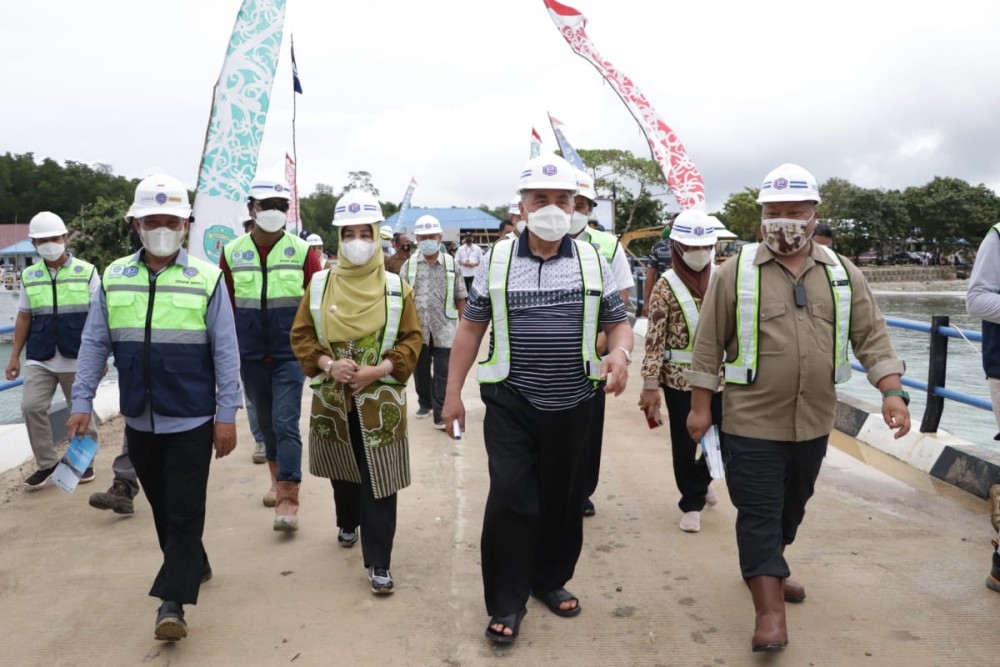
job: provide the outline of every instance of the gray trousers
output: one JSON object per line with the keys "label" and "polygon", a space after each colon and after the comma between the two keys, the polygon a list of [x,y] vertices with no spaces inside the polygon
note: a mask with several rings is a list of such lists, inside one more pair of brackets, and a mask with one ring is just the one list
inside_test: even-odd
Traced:
{"label": "gray trousers", "polygon": [[127,435],[123,435],[123,441],[121,453],[115,458],[112,464],[114,479],[121,480],[126,483],[129,488],[129,494],[131,498],[135,498],[139,490],[139,485],[134,467],[128,453],[128,442]]}
{"label": "gray trousers", "polygon": [[[75,379],[75,373],[53,373],[38,365],[25,364],[22,371],[23,385],[22,410],[31,446],[38,469],[47,469],[56,466],[60,459],[57,446],[53,441],[52,431],[48,413],[57,387],[61,387],[68,407],[72,404],[72,386]],[[96,418],[92,415],[87,431],[88,436],[97,441]]]}

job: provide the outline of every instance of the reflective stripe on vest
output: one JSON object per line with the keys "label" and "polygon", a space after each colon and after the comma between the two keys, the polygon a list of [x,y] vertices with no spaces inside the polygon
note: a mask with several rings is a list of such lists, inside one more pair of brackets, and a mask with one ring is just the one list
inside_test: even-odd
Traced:
{"label": "reflective stripe on vest", "polygon": [[[386,324],[381,335],[379,358],[383,359],[388,352],[394,348],[397,339],[403,310],[403,290],[400,276],[386,271],[385,301],[386,305]],[[314,323],[316,334],[321,346],[328,348],[329,344],[322,327],[322,303],[330,271],[324,270],[313,274],[310,285],[310,310]],[[389,375],[379,380],[383,383],[388,384],[402,384]],[[322,383],[322,376],[318,375],[310,381],[310,385],[317,385]]]}
{"label": "reflective stripe on vest", "polygon": [[[738,258],[737,281],[737,320],[736,325],[738,348],[737,359],[725,364],[725,377],[728,384],[751,384],[755,379],[758,367],[760,296],[760,268],[754,264],[759,244],[749,244],[742,247]],[[838,255],[828,248],[821,246],[834,265],[823,265],[830,284],[835,309],[834,348],[834,383],[843,383],[851,378],[851,370],[848,355],[852,291],[848,274]]]}
{"label": "reflective stripe on vest", "polygon": [[[444,258],[444,263],[446,275],[446,287],[444,303],[445,314],[448,319],[458,319],[458,312],[455,303],[454,295],[455,275],[455,267],[454,258],[446,252],[440,251],[439,258]],[[407,269],[407,282],[410,286],[415,288],[416,284],[419,259],[412,257],[406,261]]]}
{"label": "reflective stripe on vest", "polygon": [[[510,366],[509,317],[507,299],[507,281],[513,255],[518,241],[505,239],[496,244],[490,255],[488,283],[491,302],[493,333],[493,353],[490,359],[478,365],[478,379],[480,383],[496,383],[508,378]],[[584,372],[591,381],[600,381],[601,359],[596,348],[598,333],[599,315],[604,286],[599,254],[591,244],[573,239],[580,265],[583,288],[583,325],[581,354]]]}
{"label": "reflective stripe on vest", "polygon": [[286,232],[268,251],[266,268],[261,265],[260,254],[250,234],[241,236],[225,246],[223,252],[231,273],[234,291],[235,310],[234,314],[241,357],[248,360],[259,360],[268,356],[280,361],[295,359],[289,343],[289,334],[296,311],[304,293],[304,268],[310,247],[301,239]]}
{"label": "reflective stripe on vest", "polygon": [[90,263],[71,257],[57,270],[54,280],[44,261],[30,266],[22,272],[22,288],[29,303],[32,321],[25,348],[26,359],[44,361],[54,357],[57,349],[63,357],[73,359],[77,358],[82,331],[89,310],[90,300],[90,284],[95,267]]}
{"label": "reflective stripe on vest", "polygon": [[683,314],[688,334],[688,345],[681,349],[675,349],[665,348],[662,360],[677,364],[691,364],[693,357],[694,335],[697,328],[700,313],[698,305],[690,291],[673,269],[669,269],[661,278],[666,281],[679,305]]}
{"label": "reflective stripe on vest", "polygon": [[852,297],[852,289],[847,272],[839,256],[831,249],[825,246],[819,246],[833,263],[825,266],[829,280],[834,304],[835,315],[834,350],[834,377],[835,383],[845,383],[851,378],[851,368],[848,354],[850,341],[850,328]]}
{"label": "reflective stripe on vest", "polygon": [[103,284],[107,307],[109,331],[118,371],[122,415],[133,417],[140,415],[149,403],[155,413],[168,416],[187,417],[212,415],[216,412],[214,364],[207,326],[208,303],[219,282],[221,270],[208,263],[189,256],[187,268],[173,263],[151,280],[146,264],[129,257],[115,261],[105,270]]}

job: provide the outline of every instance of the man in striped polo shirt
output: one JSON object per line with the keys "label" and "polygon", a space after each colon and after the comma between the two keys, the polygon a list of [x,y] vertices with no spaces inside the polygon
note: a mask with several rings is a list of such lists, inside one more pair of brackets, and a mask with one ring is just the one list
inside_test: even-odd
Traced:
{"label": "man in striped polo shirt", "polygon": [[[499,241],[477,274],[453,343],[443,417],[452,436],[456,419],[464,429],[465,413],[460,392],[489,325],[493,326],[490,359],[479,366],[481,394],[486,407],[484,438],[489,459],[490,483],[481,543],[486,606],[491,619],[485,635],[495,643],[512,643],[516,638],[529,594],[538,598],[554,613],[567,618],[581,613],[580,601],[563,587],[572,576],[582,545],[582,500],[585,463],[588,459],[593,419],[593,397],[598,390],[618,395],[624,390],[633,339],[624,307],[608,265],[593,246],[567,237],[577,184],[575,170],[562,159],[548,154],[531,160],[520,175],[521,212],[527,219],[527,234]],[[606,332],[611,352],[603,360],[596,354],[597,330]]]}

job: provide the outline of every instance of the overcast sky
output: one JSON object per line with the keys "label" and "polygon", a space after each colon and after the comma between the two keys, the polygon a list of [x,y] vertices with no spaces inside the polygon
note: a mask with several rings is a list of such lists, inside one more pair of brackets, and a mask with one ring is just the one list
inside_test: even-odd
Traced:
{"label": "overcast sky", "polygon": [[[704,177],[710,211],[719,208],[731,192],[758,185],[765,173],[784,161],[801,163],[822,181],[836,175],[863,186],[897,188],[922,184],[941,174],[1000,189],[1000,1],[802,0],[577,0],[569,2],[589,18],[588,33],[603,56],[630,77],[679,136]],[[288,41],[293,33],[304,95],[298,97],[297,135],[300,190],[306,195],[320,182],[342,187],[350,170],[370,170],[384,200],[400,201],[412,175],[419,180],[414,206],[499,205],[508,201],[528,152],[531,126],[538,128],[548,152],[556,149],[545,112],[564,122],[567,135],[576,148],[623,148],[648,157],[648,148],[636,122],[595,69],[572,52],[551,22],[542,0],[367,0],[353,3],[288,0],[283,44],[260,160],[262,168],[278,168],[291,147],[292,90]],[[34,0],[4,3],[0,32],[3,95],[0,104],[0,150],[65,160],[111,163],[116,173],[135,178],[162,169],[194,188],[215,84],[240,0]]]}

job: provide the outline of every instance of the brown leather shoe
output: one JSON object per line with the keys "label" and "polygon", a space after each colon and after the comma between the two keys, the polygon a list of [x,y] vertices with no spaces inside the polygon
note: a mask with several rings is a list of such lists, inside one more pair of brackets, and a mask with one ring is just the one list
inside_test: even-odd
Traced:
{"label": "brown leather shoe", "polygon": [[783,593],[784,601],[790,603],[802,603],[806,597],[806,593],[803,585],[791,578],[783,579]]}
{"label": "brown leather shoe", "polygon": [[752,639],[752,652],[770,652],[782,650],[787,646],[788,640],[781,578],[768,576],[758,576],[751,578],[747,582],[752,594],[756,614],[755,629]]}
{"label": "brown leather shoe", "polygon": [[277,473],[277,465],[276,461],[267,461],[269,469],[271,482],[271,488],[263,496],[262,501],[264,506],[269,507],[273,507],[276,505],[277,495],[277,483],[276,479]]}
{"label": "brown leather shoe", "polygon": [[297,513],[299,504],[298,499],[299,483],[290,481],[277,481],[277,494],[276,513],[273,523],[273,530],[278,531],[292,532],[298,530],[298,520]]}

